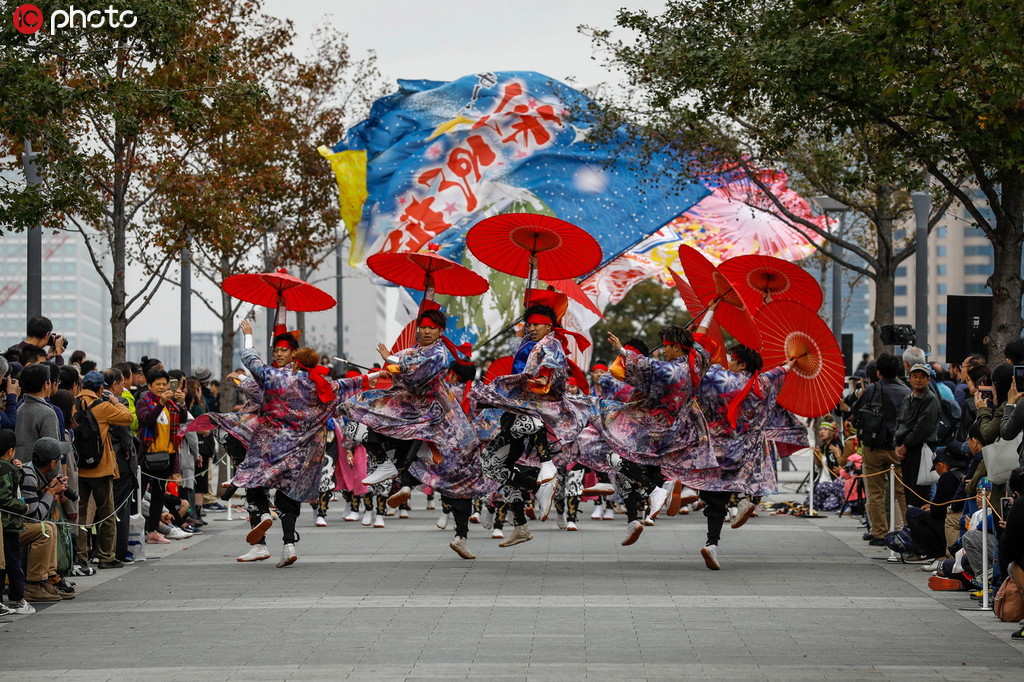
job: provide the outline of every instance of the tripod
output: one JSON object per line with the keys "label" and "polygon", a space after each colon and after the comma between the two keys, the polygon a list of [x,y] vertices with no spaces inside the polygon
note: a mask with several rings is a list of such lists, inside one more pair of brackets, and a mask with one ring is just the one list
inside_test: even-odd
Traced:
{"label": "tripod", "polygon": [[[854,513],[853,503],[860,502],[863,508],[866,498],[863,478],[859,477],[859,470],[853,470],[858,477],[854,479],[855,483],[847,492],[843,504],[840,509],[838,515],[841,519],[848,506],[852,515]],[[855,492],[857,493],[857,500],[852,499]],[[862,515],[866,515],[866,509]]]}

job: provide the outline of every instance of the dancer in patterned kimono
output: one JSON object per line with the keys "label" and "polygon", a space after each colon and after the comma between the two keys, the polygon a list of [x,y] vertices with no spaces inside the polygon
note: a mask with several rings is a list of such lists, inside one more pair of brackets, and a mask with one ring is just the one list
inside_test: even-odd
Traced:
{"label": "dancer in patterned kimono", "polygon": [[[694,397],[709,364],[709,354],[687,329],[671,326],[660,331],[664,360],[657,360],[624,346],[614,334],[608,333],[609,342],[622,360],[625,384],[634,389],[625,403],[606,402],[597,425],[605,442],[627,463],[623,464],[630,483],[641,486],[643,496],[650,496],[652,516],[657,513],[668,497],[667,489],[661,487],[660,473],[646,468],[659,466],[672,479],[691,471],[712,468],[717,464],[711,449],[707,425],[703,415],[694,403]],[[632,498],[627,507],[630,517],[625,545],[634,543],[643,528],[637,509],[638,501],[632,491],[627,491]]]}
{"label": "dancer in patterned kimono", "polygon": [[238,561],[251,561],[269,558],[269,552],[260,544],[272,524],[268,488],[276,489],[275,502],[284,531],[284,548],[278,567],[290,566],[297,560],[295,523],[300,513],[300,501],[316,498],[319,492],[325,449],[326,424],[343,400],[361,387],[361,380],[330,381],[325,376],[327,368],[319,365],[319,354],[311,348],[299,348],[294,352],[292,363],[282,369],[266,365],[252,346],[252,328],[247,319],[240,326],[245,339],[240,359],[253,376],[260,390],[261,401],[258,411],[242,421],[235,413],[203,415],[189,425],[188,430],[206,430],[215,425],[223,428],[247,445],[246,456],[235,475],[234,482],[246,489],[247,503],[260,515],[260,520],[249,532],[246,539],[254,547]]}
{"label": "dancer in patterned kimono", "polygon": [[759,352],[737,344],[728,350],[729,370],[713,365],[700,385],[699,401],[707,413],[712,445],[719,464],[717,468],[691,472],[683,478],[686,483],[699,491],[707,521],[707,541],[700,554],[709,570],[720,570],[718,547],[729,502],[734,493],[740,493],[748,497],[740,503],[739,518],[748,518],[755,508],[750,498],[775,493],[777,485],[775,473],[766,445],[765,425],[773,410],[778,392],[793,361],[762,373],[763,362]]}
{"label": "dancer in patterned kimono", "polygon": [[[566,335],[573,334],[557,327],[558,318],[552,305],[532,304],[524,313],[527,334],[514,355],[512,374],[496,378],[491,384],[475,384],[470,395],[479,408],[496,408],[501,411],[498,432],[489,442],[482,455],[484,474],[503,486],[503,494],[513,513],[514,530],[499,546],[506,547],[532,540],[525,518],[525,494],[536,493],[538,517],[544,520],[550,511],[555,491],[554,480],[558,470],[552,460],[564,447],[574,442],[587,422],[589,407],[581,398],[567,395],[566,389],[569,366],[565,353]],[[515,463],[526,451],[527,444],[531,445],[540,461],[540,470],[535,478]],[[532,300],[545,300],[544,296],[555,292],[537,292]]]}
{"label": "dancer in patterned kimono", "polygon": [[465,559],[475,558],[466,546],[469,511],[463,507],[469,505],[473,496],[494,489],[483,477],[477,454],[480,444],[465,411],[453,394],[446,379],[449,369],[449,357],[469,353],[455,347],[443,334],[448,320],[439,309],[431,308],[420,312],[417,329],[417,346],[391,355],[382,343],[377,347],[393,380],[392,389],[366,391],[346,402],[342,408],[348,418],[364,425],[371,432],[365,447],[379,466],[364,481],[368,486],[399,477],[400,489],[387,500],[392,509],[408,500],[414,486],[424,483],[444,494],[456,520],[456,538],[451,544],[452,549]]}

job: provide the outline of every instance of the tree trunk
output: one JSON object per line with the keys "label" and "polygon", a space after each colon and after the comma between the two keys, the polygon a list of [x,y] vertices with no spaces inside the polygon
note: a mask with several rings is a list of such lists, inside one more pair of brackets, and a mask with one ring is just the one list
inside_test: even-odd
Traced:
{"label": "tree trunk", "polygon": [[115,129],[114,148],[114,162],[115,174],[113,182],[111,228],[113,269],[111,299],[111,363],[115,364],[126,361],[126,336],[128,324],[126,302],[126,229],[125,198],[127,190],[127,182],[122,163],[125,149],[125,140]]}
{"label": "tree trunk", "polygon": [[[222,326],[220,375],[222,382],[219,397],[219,407],[221,412],[230,412],[235,404],[236,390],[234,383],[226,379],[227,375],[234,369],[232,365],[234,346],[235,330],[232,312],[232,300],[228,293],[221,291],[222,302],[221,317]],[[225,256],[221,258],[221,273],[226,272],[228,265],[228,260]]]}
{"label": "tree trunk", "polygon": [[1001,363],[1004,358],[1004,348],[1007,343],[1020,337],[1022,327],[1021,308],[1024,291],[1021,275],[1022,241],[1024,241],[1024,172],[1015,171],[1004,174],[1001,195],[1002,211],[997,212],[995,236],[993,240],[994,269],[988,283],[993,293],[992,310],[992,325],[988,340],[990,364]]}
{"label": "tree trunk", "polygon": [[893,352],[893,346],[883,344],[880,335],[880,328],[885,325],[892,325],[894,321],[894,268],[883,263],[884,271],[877,274],[875,280],[875,297],[872,324],[873,353],[876,359],[881,352]]}

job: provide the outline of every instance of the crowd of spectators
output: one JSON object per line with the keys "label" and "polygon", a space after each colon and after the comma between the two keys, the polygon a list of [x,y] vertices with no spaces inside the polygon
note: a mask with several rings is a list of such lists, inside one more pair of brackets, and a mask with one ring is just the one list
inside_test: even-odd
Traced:
{"label": "crowd of spectators", "polygon": [[[67,342],[44,316],[30,319],[24,340],[0,354],[0,386],[5,400],[0,411],[0,517],[3,529],[0,556],[0,584],[7,598],[0,602],[0,615],[33,614],[33,604],[59,601],[76,597],[74,578],[133,564],[137,550],[130,540],[135,524],[139,543],[164,544],[200,533],[205,513],[227,510],[218,501],[206,502],[215,443],[210,433],[179,435],[179,426],[216,407],[219,386],[208,369],[199,368],[190,378],[178,369],[166,370],[160,360],[142,357],[140,363],[126,362],[102,369],[81,350],[72,351],[66,363]],[[132,518],[140,507],[144,515]]]}
{"label": "crowd of spectators", "polygon": [[[983,450],[1001,440],[1014,442],[1024,429],[1024,339],[1010,342],[997,362],[990,362],[982,355],[973,353],[949,368],[928,360],[922,348],[907,347],[900,357],[886,352],[863,364],[863,380],[840,405],[856,429],[857,446],[862,454],[867,530],[862,538],[871,545],[890,548],[890,561],[920,564],[932,589],[963,591],[975,599],[993,596],[1005,579],[1024,584],[1024,545],[1024,446],[1018,447],[1018,467],[1007,476],[989,476]],[[890,466],[895,470],[895,505],[890,506]],[[1024,640],[1024,620],[1011,637]],[[988,513],[983,519],[981,496],[985,496]]]}

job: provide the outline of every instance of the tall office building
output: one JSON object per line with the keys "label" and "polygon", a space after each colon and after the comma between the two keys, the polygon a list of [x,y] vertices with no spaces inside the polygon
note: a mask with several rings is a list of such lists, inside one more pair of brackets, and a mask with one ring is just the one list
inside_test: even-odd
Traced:
{"label": "tall office building", "polygon": [[[80,235],[70,232],[54,232],[46,230],[42,238],[42,313],[53,322],[55,332],[65,336],[69,339],[68,351],[81,349],[102,365],[109,362],[110,351],[109,294],[93,265],[87,249]],[[27,269],[26,255],[27,241],[25,233],[6,232],[0,239],[0,339],[4,347],[23,340],[27,318],[27,300],[26,291]]]}

